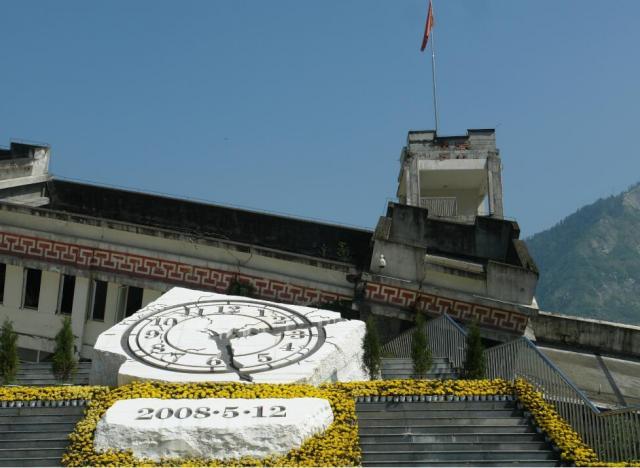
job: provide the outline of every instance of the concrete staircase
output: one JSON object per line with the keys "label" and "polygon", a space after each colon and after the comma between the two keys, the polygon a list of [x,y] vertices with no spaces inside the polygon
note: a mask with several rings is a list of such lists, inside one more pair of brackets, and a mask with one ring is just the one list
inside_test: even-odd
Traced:
{"label": "concrete staircase", "polygon": [[[399,379],[408,379],[413,378],[413,360],[405,358],[383,358],[381,369],[382,379],[386,380]],[[426,377],[428,379],[458,379],[458,374],[454,371],[448,358],[438,357],[432,358],[432,365]]]}
{"label": "concrete staircase", "polygon": [[[62,384],[54,376],[50,362],[41,362],[37,363],[29,362],[21,362],[16,378],[16,385],[35,386],[53,386]],[[87,385],[89,380],[89,374],[91,367],[91,362],[79,362],[75,376],[70,381],[65,383],[77,385]]]}
{"label": "concrete staircase", "polygon": [[471,401],[444,402],[397,402],[357,403],[356,408],[359,428],[360,444],[363,454],[363,466],[559,466],[559,456],[534,428],[512,401]]}
{"label": "concrete staircase", "polygon": [[38,407],[0,408],[0,466],[60,466],[62,456],[68,444],[68,434],[72,432],[77,422],[83,417],[85,407],[79,406],[66,406],[64,407]]}

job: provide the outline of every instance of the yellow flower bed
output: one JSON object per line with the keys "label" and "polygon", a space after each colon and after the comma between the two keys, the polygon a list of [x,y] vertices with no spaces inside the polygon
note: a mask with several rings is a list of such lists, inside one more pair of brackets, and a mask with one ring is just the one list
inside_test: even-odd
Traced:
{"label": "yellow flower bed", "polygon": [[517,379],[514,384],[516,397],[531,414],[536,424],[548,435],[551,440],[561,451],[561,456],[564,461],[572,463],[576,466],[621,467],[633,467],[640,466],[640,462],[636,461],[624,462],[602,462],[593,449],[583,442],[581,438],[565,420],[559,416],[552,404],[548,403],[544,400],[541,392],[536,391],[532,385],[523,379]]}
{"label": "yellow flower bed", "polygon": [[108,387],[92,386],[63,386],[41,387],[13,386],[0,386],[0,401],[15,401],[54,400],[77,400],[81,399],[88,400],[102,395],[108,391]]}
{"label": "yellow flower bed", "polygon": [[329,387],[339,389],[353,398],[363,396],[395,396],[424,395],[450,395],[462,397],[470,396],[513,395],[513,384],[498,378],[493,380],[386,380],[355,382],[340,382],[332,384],[326,384],[323,388]]}
{"label": "yellow flower bed", "polygon": [[[281,384],[204,383],[196,384],[167,384],[147,382],[135,382],[135,383],[117,388],[91,402],[85,418],[77,424],[75,431],[70,436],[70,444],[62,460],[63,464],[69,466],[141,466],[145,465],[178,466],[356,466],[360,464],[361,455],[358,439],[354,400],[337,390],[327,387],[319,388],[307,385]],[[166,459],[157,464],[150,460],[136,459],[131,452],[110,451],[103,453],[96,453],[93,448],[94,431],[99,420],[106,410],[118,400],[138,398],[185,399],[214,398],[295,398],[298,397],[312,397],[328,399],[334,413],[334,421],[325,432],[309,439],[298,449],[292,450],[284,456],[274,456],[262,459],[246,458],[229,460],[177,459]]]}
{"label": "yellow flower bed", "polygon": [[572,427],[559,416],[552,405],[548,403],[544,400],[541,392],[536,391],[531,384],[522,379],[517,379],[515,383],[515,389],[517,398],[530,413],[536,423],[550,438],[561,451],[561,456],[563,460],[577,464],[576,465],[583,466],[587,463],[596,462],[598,459],[596,453],[582,441],[581,437],[574,431]]}
{"label": "yellow flower bed", "polygon": [[[105,392],[96,391],[84,419],[79,422],[70,437],[71,442],[62,461],[67,466],[299,466],[358,466],[361,460],[354,401],[358,397],[375,397],[429,395],[441,396],[450,395],[461,397],[497,395],[514,395],[531,414],[537,424],[550,438],[554,445],[560,448],[562,460],[581,466],[636,466],[629,463],[607,463],[599,461],[594,451],[585,444],[577,433],[559,416],[551,404],[545,402],[540,392],[524,380],[518,380],[514,383],[496,379],[492,380],[395,380],[356,382],[338,382],[317,387],[291,384],[251,384],[227,383],[171,384],[138,382]],[[160,398],[164,399],[191,398],[291,398],[310,397],[325,398],[330,402],[334,415],[334,422],[324,433],[313,437],[304,443],[299,449],[295,449],[283,456],[274,456],[262,459],[248,458],[223,460],[185,459],[164,459],[158,463],[147,459],[136,459],[130,451],[123,452],[113,451],[98,453],[93,450],[93,438],[97,423],[106,410],[118,400],[137,398]]]}

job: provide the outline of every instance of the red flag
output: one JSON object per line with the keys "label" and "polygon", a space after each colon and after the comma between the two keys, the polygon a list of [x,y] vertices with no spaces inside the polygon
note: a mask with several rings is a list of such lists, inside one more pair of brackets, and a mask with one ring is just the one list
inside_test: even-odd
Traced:
{"label": "red flag", "polygon": [[431,0],[429,0],[428,12],[427,17],[424,35],[420,51],[422,51],[426,48],[429,37],[430,37],[431,31],[434,25],[434,18],[432,8]]}

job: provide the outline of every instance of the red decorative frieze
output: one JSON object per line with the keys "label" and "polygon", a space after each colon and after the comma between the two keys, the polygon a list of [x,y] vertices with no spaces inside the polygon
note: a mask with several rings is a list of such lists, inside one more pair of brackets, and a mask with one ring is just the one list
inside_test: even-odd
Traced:
{"label": "red decorative frieze", "polygon": [[252,284],[257,294],[261,298],[296,304],[324,303],[339,300],[350,300],[349,296],[313,288],[306,287],[272,279],[243,274],[134,254],[84,246],[0,231],[0,253],[54,263],[70,265],[80,269],[110,272],[187,287],[208,290],[222,293],[226,292],[234,279]]}
{"label": "red decorative frieze", "polygon": [[439,315],[446,313],[453,318],[466,322],[477,320],[480,326],[483,326],[505,330],[511,332],[524,333],[528,319],[526,315],[513,311],[509,311],[430,294],[383,284],[368,282],[365,289],[365,296],[367,300],[405,308],[409,308],[417,304],[418,310],[428,313]]}

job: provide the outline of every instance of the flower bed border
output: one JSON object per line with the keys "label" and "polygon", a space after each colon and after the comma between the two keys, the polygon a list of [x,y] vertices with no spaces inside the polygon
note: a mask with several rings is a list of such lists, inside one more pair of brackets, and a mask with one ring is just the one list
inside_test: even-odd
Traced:
{"label": "flower bed border", "polygon": [[[316,387],[292,384],[249,384],[227,383],[177,384],[139,382],[112,389],[106,387],[76,386],[35,387],[13,386],[0,387],[0,407],[69,406],[88,405],[85,416],[69,437],[71,442],[63,458],[63,464],[70,466],[106,466],[141,465],[176,466],[352,466],[360,464],[361,456],[358,440],[355,401],[448,401],[517,400],[554,445],[558,447],[563,461],[580,466],[640,466],[638,462],[622,462],[616,463],[599,461],[594,451],[583,442],[580,437],[531,384],[521,379],[511,382],[497,380],[402,380],[332,383]],[[323,434],[312,437],[300,447],[282,456],[275,456],[262,459],[248,458],[231,460],[165,459],[158,463],[134,458],[131,452],[116,452],[96,453],[93,449],[93,437],[97,422],[111,404],[120,399],[151,397],[166,398],[292,398],[305,396],[329,399],[334,413],[334,422]]]}
{"label": "flower bed border", "polygon": [[[150,382],[136,382],[117,388],[90,402],[85,418],[78,423],[74,432],[69,436],[70,444],[62,460],[63,465],[70,466],[256,466],[356,466],[360,464],[361,456],[358,439],[354,400],[346,397],[342,392],[326,387],[319,388],[307,385],[289,384],[198,383],[186,384],[174,384]],[[196,458],[181,458],[163,459],[158,462],[152,460],[135,458],[131,451],[119,451],[111,450],[100,454],[93,449],[93,439],[97,423],[106,410],[117,400],[137,398],[194,398],[296,398],[298,397],[315,397],[329,400],[334,416],[334,422],[321,434],[311,437],[300,448],[292,450],[282,456],[272,456],[260,459],[249,457],[225,460],[212,460]]]}
{"label": "flower bed border", "polygon": [[65,385],[63,386],[33,387],[25,386],[0,386],[0,407],[41,406],[60,406],[58,403],[68,402],[70,404],[62,404],[62,406],[76,406],[82,402],[82,405],[89,400],[100,397],[109,391],[109,387],[99,386],[73,386]]}

